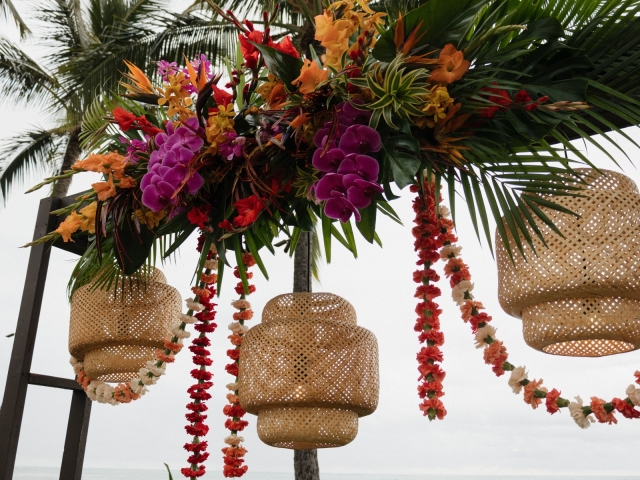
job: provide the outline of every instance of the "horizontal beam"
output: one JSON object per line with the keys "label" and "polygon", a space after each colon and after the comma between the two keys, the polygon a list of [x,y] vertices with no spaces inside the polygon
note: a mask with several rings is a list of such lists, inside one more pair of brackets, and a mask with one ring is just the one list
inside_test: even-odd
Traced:
{"label": "horizontal beam", "polygon": [[82,387],[74,380],[70,379],[50,376],[31,373],[29,377],[29,384],[34,385],[44,386],[63,389],[70,390],[78,390],[82,391]]}

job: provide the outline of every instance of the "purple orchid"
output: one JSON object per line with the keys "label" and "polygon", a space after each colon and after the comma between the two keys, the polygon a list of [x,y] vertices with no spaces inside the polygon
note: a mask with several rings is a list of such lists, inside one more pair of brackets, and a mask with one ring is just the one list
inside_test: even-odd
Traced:
{"label": "purple orchid", "polygon": [[165,60],[160,60],[162,61],[157,62],[158,69],[156,73],[162,77],[163,82],[168,83],[168,76],[176,72],[178,67],[176,62],[170,62],[170,63]]}
{"label": "purple orchid", "polygon": [[127,145],[127,149],[126,160],[130,163],[135,165],[139,160],[138,153],[148,153],[149,149],[149,142],[150,138],[147,134],[144,140],[129,139],[125,137],[121,136],[120,139],[121,143]]}
{"label": "purple orchid", "polygon": [[318,170],[329,173],[336,173],[342,161],[346,158],[345,153],[341,150],[336,148],[325,151],[319,148],[314,153],[312,161],[313,166]]}
{"label": "purple orchid", "polygon": [[242,157],[243,153],[243,149],[246,139],[244,136],[239,136],[233,132],[226,132],[222,134],[226,139],[224,142],[218,145],[218,149],[221,156],[225,157],[227,160],[231,161],[235,157]]}
{"label": "purple orchid", "polygon": [[339,143],[339,148],[346,153],[351,153],[366,154],[379,151],[381,143],[381,138],[378,132],[370,127],[365,125],[351,125],[340,138]]}
{"label": "purple orchid", "polygon": [[342,102],[335,107],[340,111],[340,122],[346,125],[363,124],[368,124],[372,114],[372,111],[358,109],[355,105],[363,105],[364,102],[356,99],[349,102]]}
{"label": "purple orchid", "polygon": [[342,174],[356,174],[365,180],[371,182],[377,181],[379,170],[379,164],[375,159],[367,155],[349,154],[339,166],[337,173]]}
{"label": "purple orchid", "polygon": [[382,186],[376,183],[363,180],[360,176],[353,174],[349,174],[343,176],[343,184],[346,189],[348,199],[356,208],[361,209],[369,206],[373,198],[379,193],[383,192]]}
{"label": "purple orchid", "polygon": [[199,126],[196,118],[189,118],[183,125],[176,129],[171,121],[167,122],[166,131],[156,135],[155,140],[158,149],[151,153],[148,166],[148,171],[141,180],[140,185],[142,192],[142,203],[154,212],[161,210],[170,205],[175,205],[178,199],[176,193],[184,182],[187,192],[193,196],[202,186],[204,182],[200,174],[190,169],[189,163],[204,144],[204,140],[200,137],[204,132]]}
{"label": "purple orchid", "polygon": [[330,218],[338,219],[343,223],[347,223],[353,214],[358,222],[362,219],[357,208],[345,197],[335,197],[326,201],[325,206],[325,214]]}
{"label": "purple orchid", "polygon": [[[318,148],[324,148],[328,141],[332,126],[332,122],[326,122],[323,128],[318,130],[314,136],[314,145]],[[347,128],[344,124],[338,124],[334,130],[332,135],[331,144],[329,148],[335,148],[338,146],[338,142],[341,136],[346,132]]]}

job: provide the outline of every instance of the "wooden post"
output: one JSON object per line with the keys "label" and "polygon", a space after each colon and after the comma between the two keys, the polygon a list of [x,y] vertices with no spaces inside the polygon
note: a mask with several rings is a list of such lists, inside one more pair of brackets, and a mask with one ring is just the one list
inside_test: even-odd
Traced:
{"label": "wooden post", "polygon": [[[312,256],[312,232],[302,232],[295,250],[294,259],[294,279],[293,292],[312,292],[312,272],[311,266]],[[317,449],[311,450],[294,450],[294,462],[295,480],[320,480],[319,467],[317,453]]]}

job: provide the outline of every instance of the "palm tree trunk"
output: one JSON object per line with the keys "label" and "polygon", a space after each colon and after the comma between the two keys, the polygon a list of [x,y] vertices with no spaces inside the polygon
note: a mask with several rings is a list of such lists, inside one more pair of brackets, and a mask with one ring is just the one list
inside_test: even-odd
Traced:
{"label": "palm tree trunk", "polygon": [[[312,292],[312,276],[311,272],[312,250],[312,236],[311,232],[302,232],[295,250],[294,259],[294,279],[293,292]],[[320,480],[317,450],[294,450],[294,462],[295,480]]]}
{"label": "palm tree trunk", "polygon": [[[79,136],[81,128],[78,124],[70,133],[70,135],[65,152],[62,165],[58,174],[71,169],[71,167],[78,159],[81,153],[81,149]],[[68,177],[59,180],[55,183],[53,188],[52,197],[57,198],[62,198],[66,197],[72,181],[72,177]]]}

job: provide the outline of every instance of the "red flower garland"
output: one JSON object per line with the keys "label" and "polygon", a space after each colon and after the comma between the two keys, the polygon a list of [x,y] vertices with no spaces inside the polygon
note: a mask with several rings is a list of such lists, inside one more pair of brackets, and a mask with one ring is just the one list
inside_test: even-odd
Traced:
{"label": "red flower garland", "polygon": [[[414,329],[419,334],[419,342],[428,344],[417,353],[418,369],[420,373],[418,391],[419,397],[423,400],[419,407],[430,420],[443,419],[447,412],[440,398],[444,395],[442,382],[446,374],[439,365],[443,360],[443,355],[439,347],[444,344],[444,336],[440,329],[440,315],[442,311],[433,300],[441,295],[441,289],[429,283],[439,281],[439,275],[431,268],[439,259],[438,251],[451,235],[452,223],[436,214],[435,198],[432,186],[425,185],[426,191],[424,195],[420,193],[413,202],[413,208],[416,215],[412,232],[415,238],[414,248],[418,253],[419,259],[416,265],[424,267],[414,272],[413,276],[414,282],[419,283],[414,296],[420,300],[415,310],[418,316]],[[420,192],[420,188],[415,185],[411,187],[411,192]]]}
{"label": "red flower garland", "polygon": [[[201,437],[206,436],[209,428],[203,421],[208,417],[202,412],[206,412],[208,408],[204,402],[212,397],[207,391],[214,385],[211,381],[213,375],[205,368],[211,365],[210,351],[205,348],[211,345],[210,341],[206,334],[215,331],[217,324],[212,322],[216,317],[215,305],[212,301],[217,292],[213,285],[217,282],[217,274],[211,273],[211,269],[207,268],[200,276],[199,286],[191,288],[195,295],[194,301],[201,305],[201,310],[193,316],[193,309],[189,310],[187,314],[196,318],[199,322],[193,327],[201,334],[194,339],[189,349],[193,354],[193,362],[196,368],[191,371],[191,376],[198,381],[187,390],[192,400],[186,407],[189,411],[185,416],[190,423],[185,428],[188,434],[193,436],[192,443],[187,443],[183,446],[190,454],[187,460],[191,465],[186,468],[181,468],[181,472],[185,477],[192,478],[203,476],[206,472],[204,463],[210,455],[206,450],[208,441],[201,441]],[[208,262],[217,260],[217,255],[213,249],[206,254]],[[198,252],[202,249],[202,241],[199,241]]]}
{"label": "red flower garland", "polygon": [[[223,413],[229,417],[225,423],[225,428],[230,429],[230,435],[224,439],[229,446],[222,449],[224,462],[223,473],[224,477],[241,477],[247,472],[248,466],[244,464],[244,456],[248,451],[240,445],[244,438],[236,435],[248,425],[247,421],[242,419],[246,412],[240,406],[238,396],[238,378],[240,350],[243,337],[247,330],[244,322],[253,318],[253,312],[250,304],[245,297],[256,290],[254,285],[249,285],[247,294],[241,280],[234,289],[240,295],[240,299],[232,303],[239,311],[233,314],[233,321],[228,327],[233,333],[228,337],[235,348],[227,350],[227,356],[233,361],[225,366],[225,370],[236,379],[227,386],[231,392],[226,396],[230,404],[224,407]],[[248,281],[254,276],[248,269],[256,264],[254,257],[249,253],[244,253],[242,258]],[[238,267],[234,268],[234,277],[241,278]]]}

